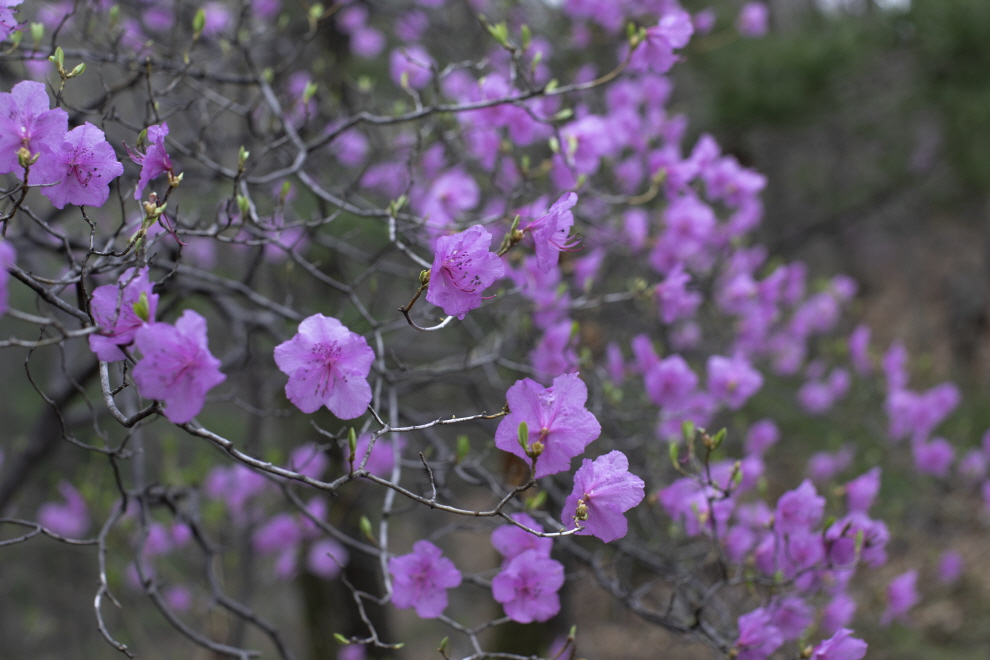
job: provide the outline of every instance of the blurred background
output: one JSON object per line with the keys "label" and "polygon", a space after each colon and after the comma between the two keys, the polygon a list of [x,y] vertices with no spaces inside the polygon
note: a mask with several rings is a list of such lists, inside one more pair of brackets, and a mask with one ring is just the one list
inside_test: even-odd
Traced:
{"label": "blurred background", "polygon": [[[805,261],[813,278],[845,272],[860,284],[851,318],[870,325],[876,352],[900,339],[911,353],[912,388],[922,389],[951,377],[963,390],[963,406],[941,430],[961,453],[979,444],[990,416],[990,0],[769,0],[769,30],[759,37],[742,37],[736,23],[742,1],[682,1],[691,13],[713,10],[715,21],[708,33],[694,38],[671,75],[676,82],[670,109],[688,116],[687,148],[704,132],[714,135],[725,151],[769,178],[762,196],[766,211],[755,241],[766,245],[771,258]],[[888,450],[881,391],[859,386],[827,418],[810,418],[793,407],[793,382],[770,382],[750,407],[751,420],[770,414],[779,422],[784,438],[769,467],[783,484],[798,484],[814,451],[835,451],[850,443],[861,450],[848,475],[858,474],[880,460],[901,470],[885,470],[880,516],[892,527],[891,563],[859,585],[862,605],[853,626],[871,644],[869,658],[980,660],[990,657],[990,523],[980,494],[936,480],[919,481],[908,456]],[[41,540],[3,550],[0,586],[0,658],[116,657],[95,630],[90,604],[96,580],[92,551]],[[583,631],[581,654],[588,658],[698,658],[709,652],[640,623],[618,606],[601,607],[601,592],[577,593],[570,612]],[[273,581],[245,594],[279,617],[289,637],[317,639],[325,630],[327,613],[342,610],[348,595],[324,588],[311,576],[302,576],[294,593]],[[113,567],[111,583],[125,606],[108,614],[114,628],[165,659],[189,650],[169,625],[149,609],[143,593],[126,590],[123,564]],[[914,626],[879,627],[884,587],[893,575],[920,566],[924,602],[913,612]],[[105,486],[112,478],[104,460],[63,456],[45,464],[46,475],[21,496],[23,502],[45,502],[63,474],[73,471]],[[176,481],[202,482],[217,456],[204,452],[187,463],[176,433],[165,433],[160,445],[162,471],[184,472]],[[9,407],[32,411],[9,419],[5,432],[18,438],[53,431],[30,426],[38,403],[33,392],[6,392]],[[934,577],[940,551],[950,546],[963,555],[964,579],[944,587]],[[347,63],[337,26],[328,20],[321,35],[327,52]],[[327,87],[356,95],[361,80],[340,81],[333,66],[325,71]],[[415,637],[417,618],[402,612],[396,618],[399,634]],[[221,431],[240,428],[231,407],[211,421]],[[231,633],[225,617],[207,618],[205,627],[221,638]],[[335,658],[337,645],[312,643],[312,658]],[[195,563],[183,564],[181,553],[166,578],[179,580]],[[367,0],[370,17],[390,12],[386,0]],[[465,22],[473,21],[467,2],[449,1]],[[370,77],[388,75],[360,61],[354,71]],[[258,389],[275,395],[282,384],[259,379]],[[432,637],[409,655],[432,653]],[[286,434],[309,432],[305,421]],[[380,497],[380,493],[355,492],[353,498]],[[228,543],[248,545],[247,532]],[[37,573],[19,571],[23,565],[43,569]],[[471,566],[470,550],[457,560]],[[371,254],[381,236],[364,246]],[[335,631],[351,624],[337,618]],[[100,497],[83,491],[90,503]],[[195,658],[211,656],[197,648]]]}

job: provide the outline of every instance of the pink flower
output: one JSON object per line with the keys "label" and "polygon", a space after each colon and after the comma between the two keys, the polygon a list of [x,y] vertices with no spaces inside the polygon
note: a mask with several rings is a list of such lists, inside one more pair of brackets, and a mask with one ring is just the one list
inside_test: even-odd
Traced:
{"label": "pink flower", "polygon": [[8,311],[8,285],[9,275],[8,268],[14,265],[16,261],[16,252],[12,245],[5,240],[0,240],[0,317]]}
{"label": "pink flower", "polygon": [[533,452],[538,441],[543,447],[537,458],[534,477],[538,478],[569,469],[571,459],[584,451],[585,447],[600,435],[601,427],[594,415],[584,407],[588,394],[586,386],[577,374],[565,374],[555,378],[551,387],[546,388],[528,378],[516,382],[507,392],[506,396],[510,412],[500,423],[495,434],[496,447],[514,454],[526,461],[530,460],[518,441],[520,423],[525,422],[528,430],[527,444]]}
{"label": "pink flower", "polygon": [[[108,199],[110,182],[123,173],[123,166],[117,159],[113,149],[106,140],[103,131],[88,122],[66,133],[63,140],[55,151],[53,159],[46,164],[41,175],[47,181],[58,181],[55,185],[43,187],[41,191],[57,208],[62,209],[68,204],[82,205],[100,208]],[[39,161],[34,167],[40,166],[43,161]]]}
{"label": "pink flower", "polygon": [[916,589],[917,571],[911,570],[893,579],[887,587],[887,608],[881,618],[881,625],[887,626],[895,619],[907,623],[907,612],[920,600]]}
{"label": "pink flower", "polygon": [[562,519],[571,527],[575,516],[585,528],[577,534],[596,536],[606,543],[624,537],[629,529],[624,512],[636,506],[644,499],[644,481],[628,471],[628,458],[621,452],[613,451],[594,460],[584,459],[574,478],[574,489],[563,505]]}
{"label": "pink flower", "polygon": [[741,10],[737,20],[737,28],[742,36],[754,38],[763,36],[768,32],[769,10],[767,6],[764,2],[755,1],[746,3]]}
{"label": "pink flower", "polygon": [[[552,549],[553,542],[551,538],[538,537],[512,524],[507,524],[496,528],[491,535],[492,546],[505,558],[504,565],[525,551],[532,550],[542,557],[549,557]],[[531,529],[539,531],[543,528],[531,517],[524,513],[517,513],[512,515],[513,519]]]}
{"label": "pink flower", "polygon": [[302,321],[297,334],[291,339],[276,346],[273,357],[280,370],[289,376],[285,391],[290,401],[305,413],[313,413],[324,405],[340,419],[351,419],[361,416],[371,402],[372,394],[367,379],[375,355],[363,337],[349,330],[338,319],[317,314]]}
{"label": "pink flower", "polygon": [[206,319],[194,311],[186,309],[174,326],[164,323],[153,323],[141,327],[135,335],[135,345],[143,355],[133,370],[133,377],[141,395],[147,398],[164,401],[166,405],[164,413],[169,420],[177,424],[187,423],[200,412],[205,402],[206,393],[215,386],[225,381],[226,377],[219,369],[220,361],[211,354],[208,347]]}
{"label": "pink flower", "polygon": [[678,59],[673,53],[674,49],[682,48],[687,45],[694,31],[694,26],[690,15],[678,6],[661,17],[657,25],[646,29],[646,39],[633,54],[633,64],[638,68],[647,68],[657,73],[666,73]]}
{"label": "pink flower", "polygon": [[[364,465],[364,469],[371,474],[383,478],[390,478],[392,473],[395,461],[394,443],[398,443],[398,449],[400,454],[405,445],[405,440],[400,437],[394,437],[390,439],[379,437],[368,455],[368,449],[371,437],[370,433],[362,433],[357,439],[355,450],[354,469],[359,469],[366,456],[367,460]],[[349,462],[350,456],[349,447],[345,447],[344,459]]]}
{"label": "pink flower", "polygon": [[170,132],[166,121],[160,124],[147,127],[147,138],[149,145],[143,154],[127,147],[128,154],[135,163],[141,166],[140,178],[134,196],[134,200],[140,200],[144,189],[154,178],[166,172],[173,173],[173,166],[164,144],[165,137]]}
{"label": "pink flower", "polygon": [[440,237],[437,241],[435,258],[432,266],[426,300],[443,309],[445,314],[463,319],[467,312],[480,306],[483,291],[504,274],[504,266],[501,259],[489,250],[492,236],[482,225],[474,225],[466,230],[451,236]]}
{"label": "pink flower", "polygon": [[544,272],[548,272],[557,265],[560,252],[573,250],[577,240],[569,235],[570,230],[574,223],[574,218],[571,210],[577,202],[577,195],[571,191],[561,196],[550,208],[548,212],[530,223],[523,231],[530,233],[534,241],[538,268]]}
{"label": "pink flower", "polygon": [[737,656],[738,660],[765,660],[778,648],[784,643],[784,637],[780,630],[771,623],[771,614],[764,608],[759,608],[738,618],[739,636],[735,643],[735,648],[739,651]]}
{"label": "pink flower", "polygon": [[[50,183],[56,179],[48,179],[41,176],[67,133],[68,114],[60,108],[50,109],[50,102],[44,83],[30,81],[22,81],[13,87],[10,93],[0,93],[0,173],[17,172],[23,177],[19,163],[18,150],[23,147],[32,155],[39,154],[39,159],[30,169],[30,183]],[[0,34],[4,31],[0,23]],[[4,18],[0,12],[0,22]]]}
{"label": "pink flower", "polygon": [[417,615],[425,619],[439,617],[448,604],[447,589],[459,586],[462,580],[461,574],[450,560],[442,556],[442,550],[428,541],[422,540],[416,542],[413,547],[413,553],[392,558],[388,563],[389,572],[393,575],[393,587],[392,604],[401,609],[415,608]]}
{"label": "pink flower", "polygon": [[[97,287],[93,292],[91,302],[91,309],[93,317],[101,329],[101,333],[89,335],[88,341],[91,349],[101,361],[110,362],[122,360],[126,357],[119,347],[132,343],[138,330],[154,320],[156,313],[159,296],[153,293],[148,268],[139,269],[129,268],[119,277],[117,284]],[[140,302],[142,295],[146,301],[142,313],[144,317],[138,316],[137,310],[142,306]]]}
{"label": "pink flower", "polygon": [[547,621],[560,611],[560,602],[558,592],[564,582],[564,568],[561,563],[542,555],[539,551],[530,548],[514,557],[492,581],[493,598],[502,604],[507,616],[518,623],[526,623]]}
{"label": "pink flower", "polygon": [[329,580],[338,576],[341,571],[342,567],[346,566],[349,560],[349,553],[341,544],[331,539],[322,539],[312,544],[307,555],[307,568],[310,573]]}
{"label": "pink flower", "polygon": [[709,391],[716,399],[720,399],[732,410],[737,410],[762,387],[763,381],[762,375],[750,365],[749,361],[742,354],[731,358],[715,355],[708,358],[708,385]]}
{"label": "pink flower", "polygon": [[843,627],[830,638],[822,641],[814,650],[810,660],[860,660],[866,655],[867,645],[863,640],[851,637],[852,631]]}
{"label": "pink flower", "polygon": [[51,531],[66,537],[79,538],[86,532],[90,525],[90,520],[86,504],[80,493],[69,483],[63,480],[59,483],[58,488],[66,503],[62,504],[50,502],[42,505],[38,511],[38,522]]}

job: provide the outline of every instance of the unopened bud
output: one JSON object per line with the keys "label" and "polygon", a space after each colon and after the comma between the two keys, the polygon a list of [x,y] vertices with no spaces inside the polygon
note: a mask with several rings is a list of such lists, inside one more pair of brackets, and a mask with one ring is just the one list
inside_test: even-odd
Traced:
{"label": "unopened bud", "polygon": [[49,56],[49,61],[55,64],[57,70],[61,73],[64,71],[64,53],[61,47],[57,47],[53,55]]}
{"label": "unopened bud", "polygon": [[423,270],[419,275],[419,281],[421,285],[426,285],[430,282],[431,274],[431,270]]}
{"label": "unopened bud", "polygon": [[304,104],[308,103],[312,99],[316,92],[318,88],[317,84],[312,81],[307,83],[304,89],[302,99]]}
{"label": "unopened bud", "polygon": [[22,147],[17,151],[18,161],[19,165],[23,168],[27,168],[36,161],[40,153],[32,157],[30,151],[26,147]]}
{"label": "unopened bud", "polygon": [[134,303],[132,307],[137,317],[146,323],[150,322],[150,310],[147,292],[142,291],[137,302]]}
{"label": "unopened bud", "polygon": [[518,426],[518,441],[525,454],[530,455],[530,450],[528,441],[529,437],[528,425],[526,421],[521,421]]}
{"label": "unopened bud", "polygon": [[247,218],[250,214],[250,200],[246,196],[238,194],[237,197],[237,205],[240,212],[242,218]]}
{"label": "unopened bud", "polygon": [[583,500],[579,500],[576,508],[575,519],[582,521],[587,521],[589,516],[588,513],[588,508]]}
{"label": "unopened bud", "polygon": [[238,169],[242,171],[244,170],[245,164],[250,155],[250,152],[246,150],[243,145],[239,147],[238,156]]}
{"label": "unopened bud", "polygon": [[361,516],[359,523],[360,530],[365,537],[373,543],[377,545],[377,541],[373,535],[371,523],[369,519],[365,516]]}
{"label": "unopened bud", "polygon": [[470,451],[470,442],[468,436],[464,435],[460,435],[457,437],[456,452],[456,456],[457,462],[461,462],[466,458]]}
{"label": "unopened bud", "polygon": [[528,454],[533,458],[538,458],[542,453],[544,449],[544,444],[537,439],[530,447]]}
{"label": "unopened bud", "polygon": [[80,75],[85,72],[86,68],[85,62],[83,62],[74,67],[66,76],[67,79],[76,77]]}
{"label": "unopened bud", "polygon": [[194,16],[192,24],[193,30],[193,39],[198,40],[201,35],[203,30],[205,27],[206,17],[204,9],[200,7]]}
{"label": "unopened bud", "polygon": [[44,36],[45,28],[43,24],[39,22],[32,22],[30,25],[30,32],[35,46],[37,47],[40,43]]}
{"label": "unopened bud", "polygon": [[183,179],[184,173],[180,173],[179,175],[175,175],[171,172],[168,172],[168,179],[170,188],[175,188],[179,186]]}

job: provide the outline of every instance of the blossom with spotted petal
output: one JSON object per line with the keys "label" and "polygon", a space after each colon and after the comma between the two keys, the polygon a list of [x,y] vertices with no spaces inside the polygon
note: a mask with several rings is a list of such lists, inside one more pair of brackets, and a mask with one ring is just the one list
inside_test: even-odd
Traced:
{"label": "blossom with spotted petal", "polygon": [[443,309],[445,314],[463,319],[467,312],[480,306],[483,291],[504,274],[504,266],[501,258],[489,250],[492,238],[491,234],[481,225],[475,225],[462,232],[438,238],[436,245],[436,254],[430,273],[429,287],[426,296],[427,301]]}
{"label": "blossom with spotted petal", "polygon": [[304,413],[315,413],[323,404],[340,419],[352,419],[360,416],[371,402],[372,394],[367,379],[375,354],[363,337],[349,330],[338,319],[317,314],[302,321],[297,335],[274,348],[274,359],[280,370],[290,377],[285,389],[288,399]]}
{"label": "blossom with spotted petal", "polygon": [[[106,140],[103,131],[88,122],[67,132],[61,145],[55,149],[54,158],[49,161],[43,176],[45,181],[58,181],[53,185],[41,188],[41,192],[59,209],[71,204],[82,206],[101,207],[108,199],[110,182],[123,173],[123,165],[117,160],[114,150]],[[44,161],[39,161],[37,167]]]}

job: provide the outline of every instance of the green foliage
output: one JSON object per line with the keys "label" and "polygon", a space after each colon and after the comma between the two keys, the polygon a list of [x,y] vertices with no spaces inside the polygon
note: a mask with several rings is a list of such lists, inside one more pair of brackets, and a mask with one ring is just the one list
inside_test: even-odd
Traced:
{"label": "green foliage", "polygon": [[814,118],[832,102],[830,94],[834,83],[849,75],[852,70],[866,59],[875,46],[875,39],[868,38],[867,32],[873,28],[864,22],[825,24],[815,21],[802,30],[789,33],[772,33],[764,38],[754,40],[742,39],[706,50],[702,41],[702,52],[691,55],[691,59],[703,72],[712,94],[712,120],[724,129],[739,130],[766,124],[774,125],[802,123]]}
{"label": "green foliage", "polygon": [[981,191],[990,190],[990,100],[990,78],[986,75],[990,67],[990,4],[982,0],[918,0],[911,11],[917,48],[917,59],[924,75],[923,90],[942,116],[948,155],[957,173],[965,182]]}

